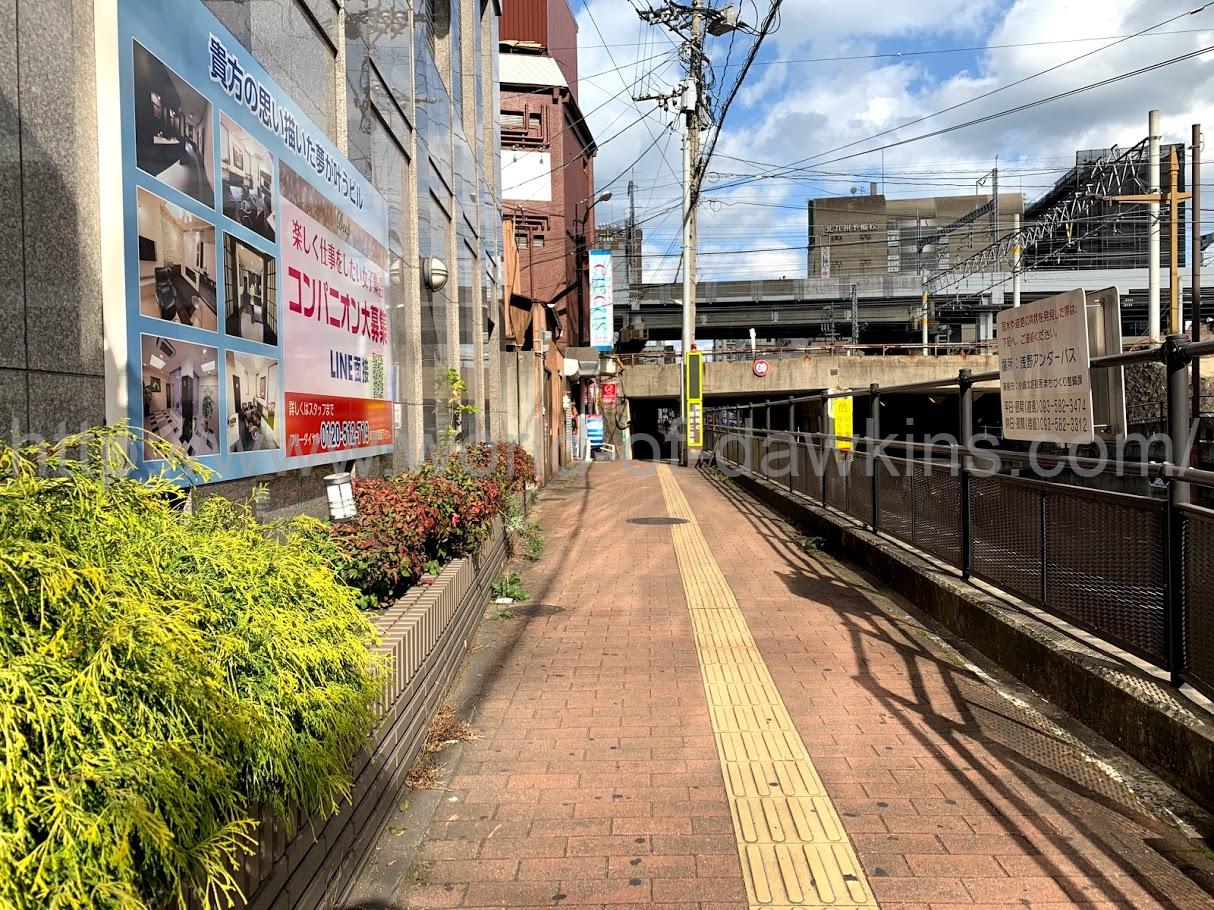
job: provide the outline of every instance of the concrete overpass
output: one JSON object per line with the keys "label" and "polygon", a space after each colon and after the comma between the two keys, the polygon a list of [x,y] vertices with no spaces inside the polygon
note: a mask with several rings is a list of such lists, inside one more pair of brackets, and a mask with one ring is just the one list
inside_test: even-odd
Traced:
{"label": "concrete overpass", "polygon": [[[810,352],[770,359],[767,375],[761,378],[755,375],[751,358],[706,363],[704,389],[707,399],[753,399],[789,395],[831,388],[867,388],[873,383],[886,386],[924,382],[955,375],[965,367],[976,373],[997,370],[999,361],[995,354],[979,354],[855,356]],[[624,393],[630,400],[679,399],[679,365],[673,362],[651,363],[640,362],[625,366],[621,375]]]}
{"label": "concrete overpass", "polygon": [[[922,282],[917,275],[899,274],[877,277],[700,282],[697,286],[697,336],[701,338],[746,338],[750,327],[762,338],[828,337],[831,325],[835,334],[847,336],[851,288],[856,285],[863,341],[897,335],[916,336],[921,307]],[[1022,295],[1025,302],[1076,288],[1094,291],[1116,286],[1121,293],[1124,330],[1127,337],[1146,332],[1147,269],[1107,269],[1099,270],[1039,270],[1024,273]],[[930,299],[933,307],[932,335],[941,339],[962,340],[962,325],[974,326],[974,337],[986,337],[994,313],[1010,304],[1010,275],[1004,271],[974,275]],[[653,341],[678,339],[681,325],[681,285],[650,284],[634,287],[632,299],[618,298],[615,313],[617,330],[639,319]],[[1207,317],[1214,317],[1214,290],[1212,286],[1202,295]],[[1167,275],[1164,271],[1161,305],[1166,319],[1169,305]],[[1179,277],[1187,299],[1191,283],[1190,272],[1186,267]]]}

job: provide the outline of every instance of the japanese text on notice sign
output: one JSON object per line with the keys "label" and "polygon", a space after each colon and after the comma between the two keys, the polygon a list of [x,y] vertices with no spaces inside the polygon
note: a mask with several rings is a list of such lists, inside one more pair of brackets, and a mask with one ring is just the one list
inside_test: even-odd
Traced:
{"label": "japanese text on notice sign", "polygon": [[998,331],[1003,432],[1006,439],[1045,440],[1067,444],[1093,442],[1092,395],[1085,293],[1077,290],[999,312]]}

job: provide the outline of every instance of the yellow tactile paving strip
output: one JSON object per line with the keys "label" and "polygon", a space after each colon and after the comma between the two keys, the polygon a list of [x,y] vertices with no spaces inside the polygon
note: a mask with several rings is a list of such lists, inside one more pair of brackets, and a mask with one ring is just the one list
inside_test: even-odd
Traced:
{"label": "yellow tactile paving strip", "polygon": [[659,476],[669,516],[686,522],[672,526],[673,540],[690,613],[725,784],[730,798],[732,818],[751,908],[874,908],[878,907],[854,850],[755,643],[745,619],[669,466],[659,465]]}

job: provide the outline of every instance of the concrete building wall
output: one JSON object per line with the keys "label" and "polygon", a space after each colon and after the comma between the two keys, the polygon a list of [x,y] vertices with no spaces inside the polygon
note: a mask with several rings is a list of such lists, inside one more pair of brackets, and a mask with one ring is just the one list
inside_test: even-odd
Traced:
{"label": "concrete building wall", "polygon": [[[496,4],[479,0],[418,0],[411,6],[359,0],[259,0],[255,3],[197,0],[212,10],[388,201],[393,357],[399,368],[395,399],[401,405],[394,454],[360,462],[359,470],[378,474],[415,464],[433,444],[447,418],[441,373],[458,365],[483,407],[469,434],[486,437],[490,429],[494,340],[482,337],[494,291],[501,226],[496,142],[481,137],[497,108],[493,69],[483,61],[496,55]],[[105,422],[107,349],[102,321],[98,196],[98,142],[93,0],[0,0],[0,244],[7,253],[0,261],[0,429],[8,441],[32,434],[51,439]],[[323,510],[323,468],[306,473],[211,485],[206,492],[241,496],[259,482],[269,483],[268,514]],[[428,254],[444,259],[453,275],[447,289],[434,294],[423,289],[419,261]],[[457,267],[457,252],[464,253],[463,273]]]}
{"label": "concrete building wall", "polygon": [[[705,364],[704,393],[707,398],[738,396],[757,398],[770,395],[789,395],[831,388],[867,388],[873,383],[886,386],[923,382],[957,375],[965,367],[976,373],[998,370],[998,357],[992,354],[964,356],[872,356],[813,355],[770,359],[768,373],[763,377],[755,376],[751,360]],[[679,365],[672,364],[636,364],[625,368],[624,381],[629,399],[674,398],[679,396]]]}
{"label": "concrete building wall", "polygon": [[929,272],[948,267],[990,245],[993,239],[1012,231],[1013,216],[1025,211],[1022,193],[1000,193],[998,223],[987,213],[924,248],[920,257],[918,243],[992,200],[990,193],[894,200],[880,194],[812,199],[810,215],[813,241],[809,261],[809,278],[837,278],[917,274],[921,266]]}

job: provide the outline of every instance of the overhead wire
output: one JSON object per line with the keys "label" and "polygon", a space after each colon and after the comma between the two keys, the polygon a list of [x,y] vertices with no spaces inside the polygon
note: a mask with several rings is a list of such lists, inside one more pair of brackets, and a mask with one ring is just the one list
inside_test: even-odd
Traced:
{"label": "overhead wire", "polygon": [[[1028,82],[1153,31],[1179,19],[1198,14],[1214,5],[1214,0],[1196,8],[1184,11],[1122,38],[1024,77],[1011,83],[1003,85],[927,115],[799,160],[787,165],[773,165],[773,172],[788,171],[815,160],[879,138],[956,110]],[[993,114],[988,118],[981,118],[943,130],[874,148],[818,164],[829,163],[885,150],[925,138],[929,138],[995,118]],[[999,117],[1067,96],[1069,92],[1060,94],[1001,112]],[[1197,55],[1193,53],[1172,58],[1157,65],[1167,65]],[[1084,91],[1109,83],[1102,80],[1072,92]],[[1129,78],[1146,70],[1139,70],[1115,78]]]}

